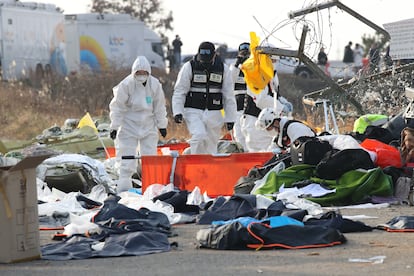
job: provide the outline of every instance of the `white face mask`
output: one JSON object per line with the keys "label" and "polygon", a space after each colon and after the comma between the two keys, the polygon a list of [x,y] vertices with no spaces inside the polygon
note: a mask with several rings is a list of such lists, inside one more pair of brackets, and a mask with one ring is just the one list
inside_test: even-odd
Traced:
{"label": "white face mask", "polygon": [[135,75],[134,77],[137,82],[142,83],[146,82],[148,78],[148,76],[146,75]]}

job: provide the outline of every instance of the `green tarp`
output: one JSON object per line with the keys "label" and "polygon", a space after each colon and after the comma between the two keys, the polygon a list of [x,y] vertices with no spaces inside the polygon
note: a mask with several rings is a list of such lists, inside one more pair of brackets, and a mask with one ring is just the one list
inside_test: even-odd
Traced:
{"label": "green tarp", "polygon": [[327,180],[321,179],[315,176],[315,166],[304,164],[292,166],[278,173],[271,172],[266,181],[262,186],[255,190],[254,194],[268,195],[277,193],[282,185],[286,188],[291,188],[293,183],[307,179],[311,180],[315,183],[319,183],[330,189],[336,189],[336,192],[317,198],[306,198],[323,206],[328,206],[349,205],[362,203],[367,201],[370,196],[380,196],[384,197],[393,195],[393,186],[391,176],[385,174],[380,167],[368,171],[364,170],[352,170],[345,173],[337,180]]}

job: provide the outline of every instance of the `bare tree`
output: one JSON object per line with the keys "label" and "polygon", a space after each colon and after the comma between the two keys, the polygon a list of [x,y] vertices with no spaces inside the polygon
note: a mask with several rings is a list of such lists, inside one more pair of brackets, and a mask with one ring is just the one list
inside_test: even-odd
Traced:
{"label": "bare tree", "polygon": [[140,20],[147,24],[150,28],[159,33],[165,45],[168,45],[168,39],[166,33],[173,30],[172,24],[173,20],[172,11],[165,13],[164,9],[163,9],[161,0],[92,0],[91,12],[104,13],[121,13],[130,14],[131,16]]}

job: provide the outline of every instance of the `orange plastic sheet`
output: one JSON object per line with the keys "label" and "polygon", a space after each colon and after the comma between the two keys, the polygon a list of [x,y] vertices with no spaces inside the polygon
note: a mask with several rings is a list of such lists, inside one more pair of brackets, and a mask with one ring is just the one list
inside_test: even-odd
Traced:
{"label": "orange plastic sheet", "polygon": [[[193,191],[195,187],[199,187],[202,193],[207,192],[208,197],[226,196],[233,195],[234,191],[234,187],[239,178],[246,175],[251,168],[257,165],[261,166],[274,155],[270,151],[263,153],[234,153],[223,156],[215,156],[204,154],[199,154],[181,155],[177,157],[176,167],[174,173],[174,177],[173,184],[181,190]],[[173,161],[173,157],[169,156],[157,156],[142,156],[142,191],[145,192],[146,188],[153,184],[169,184]]]}

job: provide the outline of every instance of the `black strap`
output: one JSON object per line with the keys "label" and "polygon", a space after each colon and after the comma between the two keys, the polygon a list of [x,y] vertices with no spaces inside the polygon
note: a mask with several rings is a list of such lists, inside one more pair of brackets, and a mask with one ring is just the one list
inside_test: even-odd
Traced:
{"label": "black strap", "polygon": [[297,122],[301,123],[300,121],[296,120],[288,120],[284,125],[282,131],[282,146],[287,146],[284,142],[289,140],[289,138],[287,134],[287,130],[288,126],[292,123]]}
{"label": "black strap", "polygon": [[[287,143],[285,142],[290,140],[290,139],[287,134],[287,129],[290,124],[293,123],[297,122],[303,124],[303,122],[296,120],[288,120],[284,125],[282,131],[282,146],[285,147],[290,143]],[[316,137],[316,134],[314,130],[308,126],[312,131],[315,135]],[[291,141],[289,142],[293,142],[295,141]]]}

